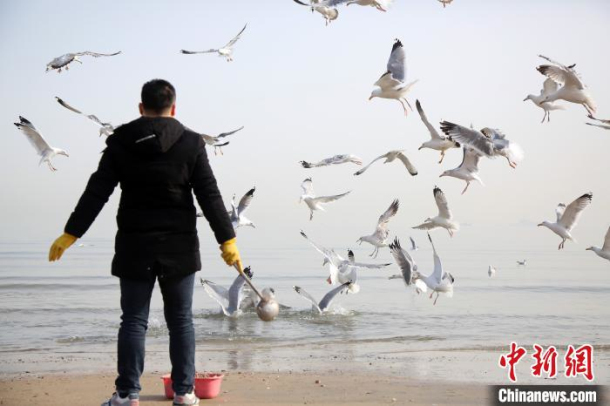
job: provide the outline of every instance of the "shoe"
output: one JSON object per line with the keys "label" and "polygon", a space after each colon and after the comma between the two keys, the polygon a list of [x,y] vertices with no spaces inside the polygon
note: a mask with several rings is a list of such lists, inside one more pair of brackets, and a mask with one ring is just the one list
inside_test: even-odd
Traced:
{"label": "shoe", "polygon": [[175,394],[173,404],[173,406],[194,406],[199,405],[199,399],[195,396],[194,391],[191,392],[184,395],[179,395]]}
{"label": "shoe", "polygon": [[110,399],[101,404],[101,406],[139,406],[139,395],[136,393],[129,394],[127,397],[123,398],[115,391]]}

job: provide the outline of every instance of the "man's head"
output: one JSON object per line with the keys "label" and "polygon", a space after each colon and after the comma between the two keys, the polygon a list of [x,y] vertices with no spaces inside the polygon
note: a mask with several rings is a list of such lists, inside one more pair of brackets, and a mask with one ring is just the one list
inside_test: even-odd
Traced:
{"label": "man's head", "polygon": [[167,81],[160,79],[153,79],[143,85],[141,93],[141,102],[139,105],[140,114],[144,116],[169,116],[173,117],[175,114],[175,107],[176,95],[175,88]]}

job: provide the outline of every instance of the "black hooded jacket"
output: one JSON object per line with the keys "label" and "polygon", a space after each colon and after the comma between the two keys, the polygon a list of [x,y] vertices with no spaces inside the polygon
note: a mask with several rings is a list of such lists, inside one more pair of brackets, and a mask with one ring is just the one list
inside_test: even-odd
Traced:
{"label": "black hooded jacket", "polygon": [[193,192],[219,244],[233,238],[235,234],[207,158],[204,141],[200,135],[187,129],[174,118],[166,117],[142,117],[116,129],[107,139],[107,147],[104,151],[96,172],[92,174],[85,190],[65,227],[65,232],[80,238],[89,228],[119,183],[122,190],[117,217],[118,230],[115,242],[115,254],[112,264],[112,275],[131,279],[144,279],[156,274],[161,277],[194,273],[201,268],[196,222],[196,210],[193,199]]}

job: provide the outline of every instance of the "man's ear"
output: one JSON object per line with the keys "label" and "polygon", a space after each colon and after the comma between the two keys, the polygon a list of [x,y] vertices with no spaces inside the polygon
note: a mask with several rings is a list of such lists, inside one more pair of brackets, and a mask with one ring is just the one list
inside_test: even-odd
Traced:
{"label": "man's ear", "polygon": [[173,117],[175,116],[176,104],[174,103],[171,108],[170,112],[170,116]]}
{"label": "man's ear", "polygon": [[144,115],[144,111],[143,104],[141,103],[139,103],[139,111],[142,116]]}

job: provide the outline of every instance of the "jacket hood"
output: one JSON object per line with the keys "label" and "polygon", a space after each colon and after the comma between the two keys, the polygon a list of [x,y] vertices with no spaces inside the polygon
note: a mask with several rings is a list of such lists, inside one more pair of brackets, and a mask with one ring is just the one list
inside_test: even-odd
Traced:
{"label": "jacket hood", "polygon": [[165,153],[178,141],[185,131],[185,127],[177,120],[171,117],[147,117],[143,116],[133,121],[117,128],[112,135],[108,137],[106,142],[108,146],[114,143],[119,144],[133,151],[144,154]]}

